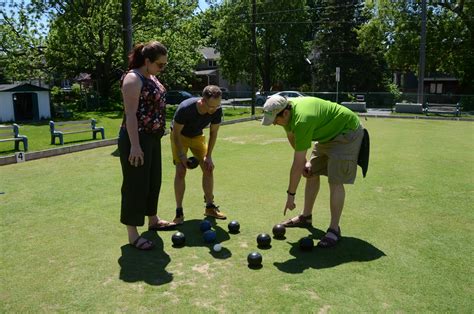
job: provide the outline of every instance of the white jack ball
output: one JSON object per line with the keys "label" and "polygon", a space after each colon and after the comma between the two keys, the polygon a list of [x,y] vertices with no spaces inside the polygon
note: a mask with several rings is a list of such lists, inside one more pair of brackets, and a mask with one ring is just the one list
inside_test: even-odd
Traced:
{"label": "white jack ball", "polygon": [[221,244],[216,244],[213,246],[213,250],[216,252],[217,252],[221,251],[222,247]]}

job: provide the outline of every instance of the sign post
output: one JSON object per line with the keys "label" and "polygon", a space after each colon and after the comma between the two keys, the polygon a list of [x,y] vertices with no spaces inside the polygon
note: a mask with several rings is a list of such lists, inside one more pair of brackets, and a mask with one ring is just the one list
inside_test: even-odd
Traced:
{"label": "sign post", "polygon": [[15,153],[16,161],[17,163],[24,162],[25,160],[25,156],[24,152],[17,152]]}
{"label": "sign post", "polygon": [[336,67],[336,103],[338,103],[338,86],[340,79],[340,67]]}

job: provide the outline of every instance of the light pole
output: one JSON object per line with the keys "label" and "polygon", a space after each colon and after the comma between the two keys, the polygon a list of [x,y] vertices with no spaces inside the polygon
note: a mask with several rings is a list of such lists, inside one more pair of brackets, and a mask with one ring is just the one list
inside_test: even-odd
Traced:
{"label": "light pole", "polygon": [[340,79],[340,67],[336,67],[336,77],[335,75],[336,81],[336,103],[338,103],[338,86]]}

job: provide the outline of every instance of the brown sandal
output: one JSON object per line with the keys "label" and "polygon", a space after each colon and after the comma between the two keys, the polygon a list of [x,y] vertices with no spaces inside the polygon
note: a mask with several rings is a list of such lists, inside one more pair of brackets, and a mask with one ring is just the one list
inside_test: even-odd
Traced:
{"label": "brown sandal", "polygon": [[285,221],[284,221],[280,223],[286,227],[311,227],[312,225],[312,215],[307,216],[301,215],[294,217]]}
{"label": "brown sandal", "polygon": [[150,225],[149,224],[148,230],[151,231],[167,230],[171,230],[175,228],[176,227],[176,223],[163,220],[160,219],[156,224]]}
{"label": "brown sandal", "polygon": [[[150,250],[154,248],[155,246],[153,242],[144,238],[145,237],[139,236],[131,245],[135,248],[141,250]],[[142,241],[139,245],[140,240],[142,240]]]}
{"label": "brown sandal", "polygon": [[317,246],[321,248],[331,248],[335,246],[341,239],[341,231],[339,226],[337,230],[330,228],[327,229],[327,232],[323,238],[318,242]]}

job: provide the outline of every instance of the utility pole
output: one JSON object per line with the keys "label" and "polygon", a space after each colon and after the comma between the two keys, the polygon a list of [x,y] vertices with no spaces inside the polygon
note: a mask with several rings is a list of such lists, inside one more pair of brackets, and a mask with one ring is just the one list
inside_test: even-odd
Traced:
{"label": "utility pole", "polygon": [[133,47],[132,31],[131,10],[131,0],[122,0],[122,22],[123,46],[124,56],[123,54],[124,67],[127,68],[128,62],[128,55],[131,51]]}
{"label": "utility pole", "polygon": [[422,19],[421,24],[421,29],[419,59],[418,83],[418,104],[423,105],[424,95],[424,86],[425,66],[426,44],[426,12],[427,4],[426,0],[421,0],[422,11],[421,15]]}
{"label": "utility pole", "polygon": [[256,88],[256,58],[257,54],[256,33],[256,0],[252,0],[252,24],[251,28],[252,40],[252,74],[251,91],[252,95],[251,97],[252,101],[251,106],[251,116],[253,117],[255,116]]}

